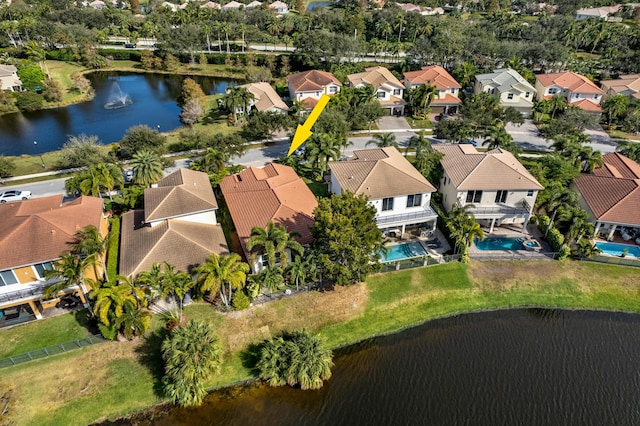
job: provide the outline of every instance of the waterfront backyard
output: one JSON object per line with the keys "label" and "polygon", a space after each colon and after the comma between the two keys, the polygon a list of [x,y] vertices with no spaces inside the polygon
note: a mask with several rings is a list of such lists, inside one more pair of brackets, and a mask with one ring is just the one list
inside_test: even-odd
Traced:
{"label": "waterfront backyard", "polygon": [[[306,292],[239,312],[219,313],[207,304],[194,304],[184,309],[189,317],[209,321],[220,337],[225,349],[225,359],[219,374],[207,384],[212,387],[222,386],[252,377],[249,368],[242,362],[246,358],[245,347],[286,329],[305,328],[319,333],[331,347],[345,345],[375,335],[391,332],[427,320],[469,311],[524,306],[594,309],[639,312],[640,269],[573,261],[553,262],[523,261],[509,262],[491,262],[455,263],[370,276],[366,283],[320,292]],[[8,420],[17,424],[84,424],[146,408],[163,400],[155,391],[161,377],[158,348],[162,331],[161,321],[156,318],[147,339],[130,342],[108,342],[4,369],[0,384],[10,399]],[[70,333],[78,335],[82,325],[69,324],[68,315],[2,331],[1,356],[40,347],[39,340],[32,338],[37,327],[47,327],[50,333],[47,345],[72,340]],[[67,329],[60,333],[51,324],[57,321],[63,322]]]}

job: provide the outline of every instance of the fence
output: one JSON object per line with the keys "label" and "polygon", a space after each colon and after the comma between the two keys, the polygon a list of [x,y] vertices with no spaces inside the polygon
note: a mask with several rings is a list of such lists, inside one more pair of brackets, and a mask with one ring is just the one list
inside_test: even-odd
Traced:
{"label": "fence", "polygon": [[381,266],[381,272],[386,272],[397,271],[406,269],[423,267],[441,264],[459,260],[461,255],[447,255],[440,258],[426,257],[420,257],[382,263]]}
{"label": "fence", "polygon": [[512,251],[504,253],[489,252],[485,253],[470,253],[470,259],[480,261],[491,260],[549,260],[556,259],[559,253],[555,252],[541,252],[519,251]]}
{"label": "fence", "polygon": [[8,367],[30,361],[73,350],[81,348],[106,341],[101,335],[94,335],[53,346],[48,347],[0,359],[0,368]]}
{"label": "fence", "polygon": [[600,263],[604,263],[618,265],[636,267],[640,267],[640,259],[618,257],[612,256],[598,256],[596,255],[591,258],[585,257],[580,258],[580,260]]}

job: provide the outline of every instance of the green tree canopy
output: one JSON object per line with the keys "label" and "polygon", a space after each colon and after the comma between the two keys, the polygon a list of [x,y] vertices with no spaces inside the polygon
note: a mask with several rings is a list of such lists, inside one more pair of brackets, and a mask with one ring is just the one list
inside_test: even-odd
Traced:
{"label": "green tree canopy", "polygon": [[129,128],[120,143],[121,155],[125,158],[130,158],[136,153],[140,151],[147,150],[160,154],[164,154],[166,150],[164,146],[166,142],[166,137],[159,133],[158,129],[152,129],[145,125],[140,125]]}

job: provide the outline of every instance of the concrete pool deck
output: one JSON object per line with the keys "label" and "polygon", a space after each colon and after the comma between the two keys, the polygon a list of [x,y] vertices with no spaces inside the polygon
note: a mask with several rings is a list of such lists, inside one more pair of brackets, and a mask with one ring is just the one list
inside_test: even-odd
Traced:
{"label": "concrete pool deck", "polygon": [[471,259],[479,260],[488,259],[502,259],[509,258],[525,260],[530,259],[540,260],[542,258],[552,259],[544,253],[553,252],[547,242],[543,240],[543,236],[537,225],[529,223],[524,233],[520,231],[522,228],[520,224],[496,226],[491,234],[488,228],[482,228],[485,233],[485,238],[522,238],[536,240],[540,245],[541,249],[537,251],[517,250],[479,250],[473,242],[469,248],[469,254]]}

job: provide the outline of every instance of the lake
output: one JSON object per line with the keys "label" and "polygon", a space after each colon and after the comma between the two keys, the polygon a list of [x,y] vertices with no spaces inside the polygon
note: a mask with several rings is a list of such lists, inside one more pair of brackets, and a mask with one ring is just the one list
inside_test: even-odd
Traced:
{"label": "lake", "polygon": [[[4,115],[0,116],[0,154],[8,155],[37,154],[59,149],[67,140],[68,135],[97,135],[104,144],[120,141],[129,127],[142,124],[164,131],[169,131],[181,127],[179,116],[181,110],[176,101],[181,92],[181,87],[184,76],[160,74],[120,73],[96,72],[87,75],[96,93],[93,100],[60,108]],[[215,94],[224,93],[227,87],[237,82],[208,77],[192,76],[201,86],[206,94]],[[104,109],[114,92],[115,84],[131,99],[132,103],[124,108],[112,109]]]}
{"label": "lake", "polygon": [[214,392],[200,408],[187,409],[164,406],[128,419],[104,424],[169,425],[415,425],[640,425],[640,316],[620,313],[534,309],[518,309],[465,315],[434,321],[398,334],[373,339],[343,350],[336,358],[332,377],[320,391],[303,391],[287,387],[273,388],[262,385],[241,386]]}

